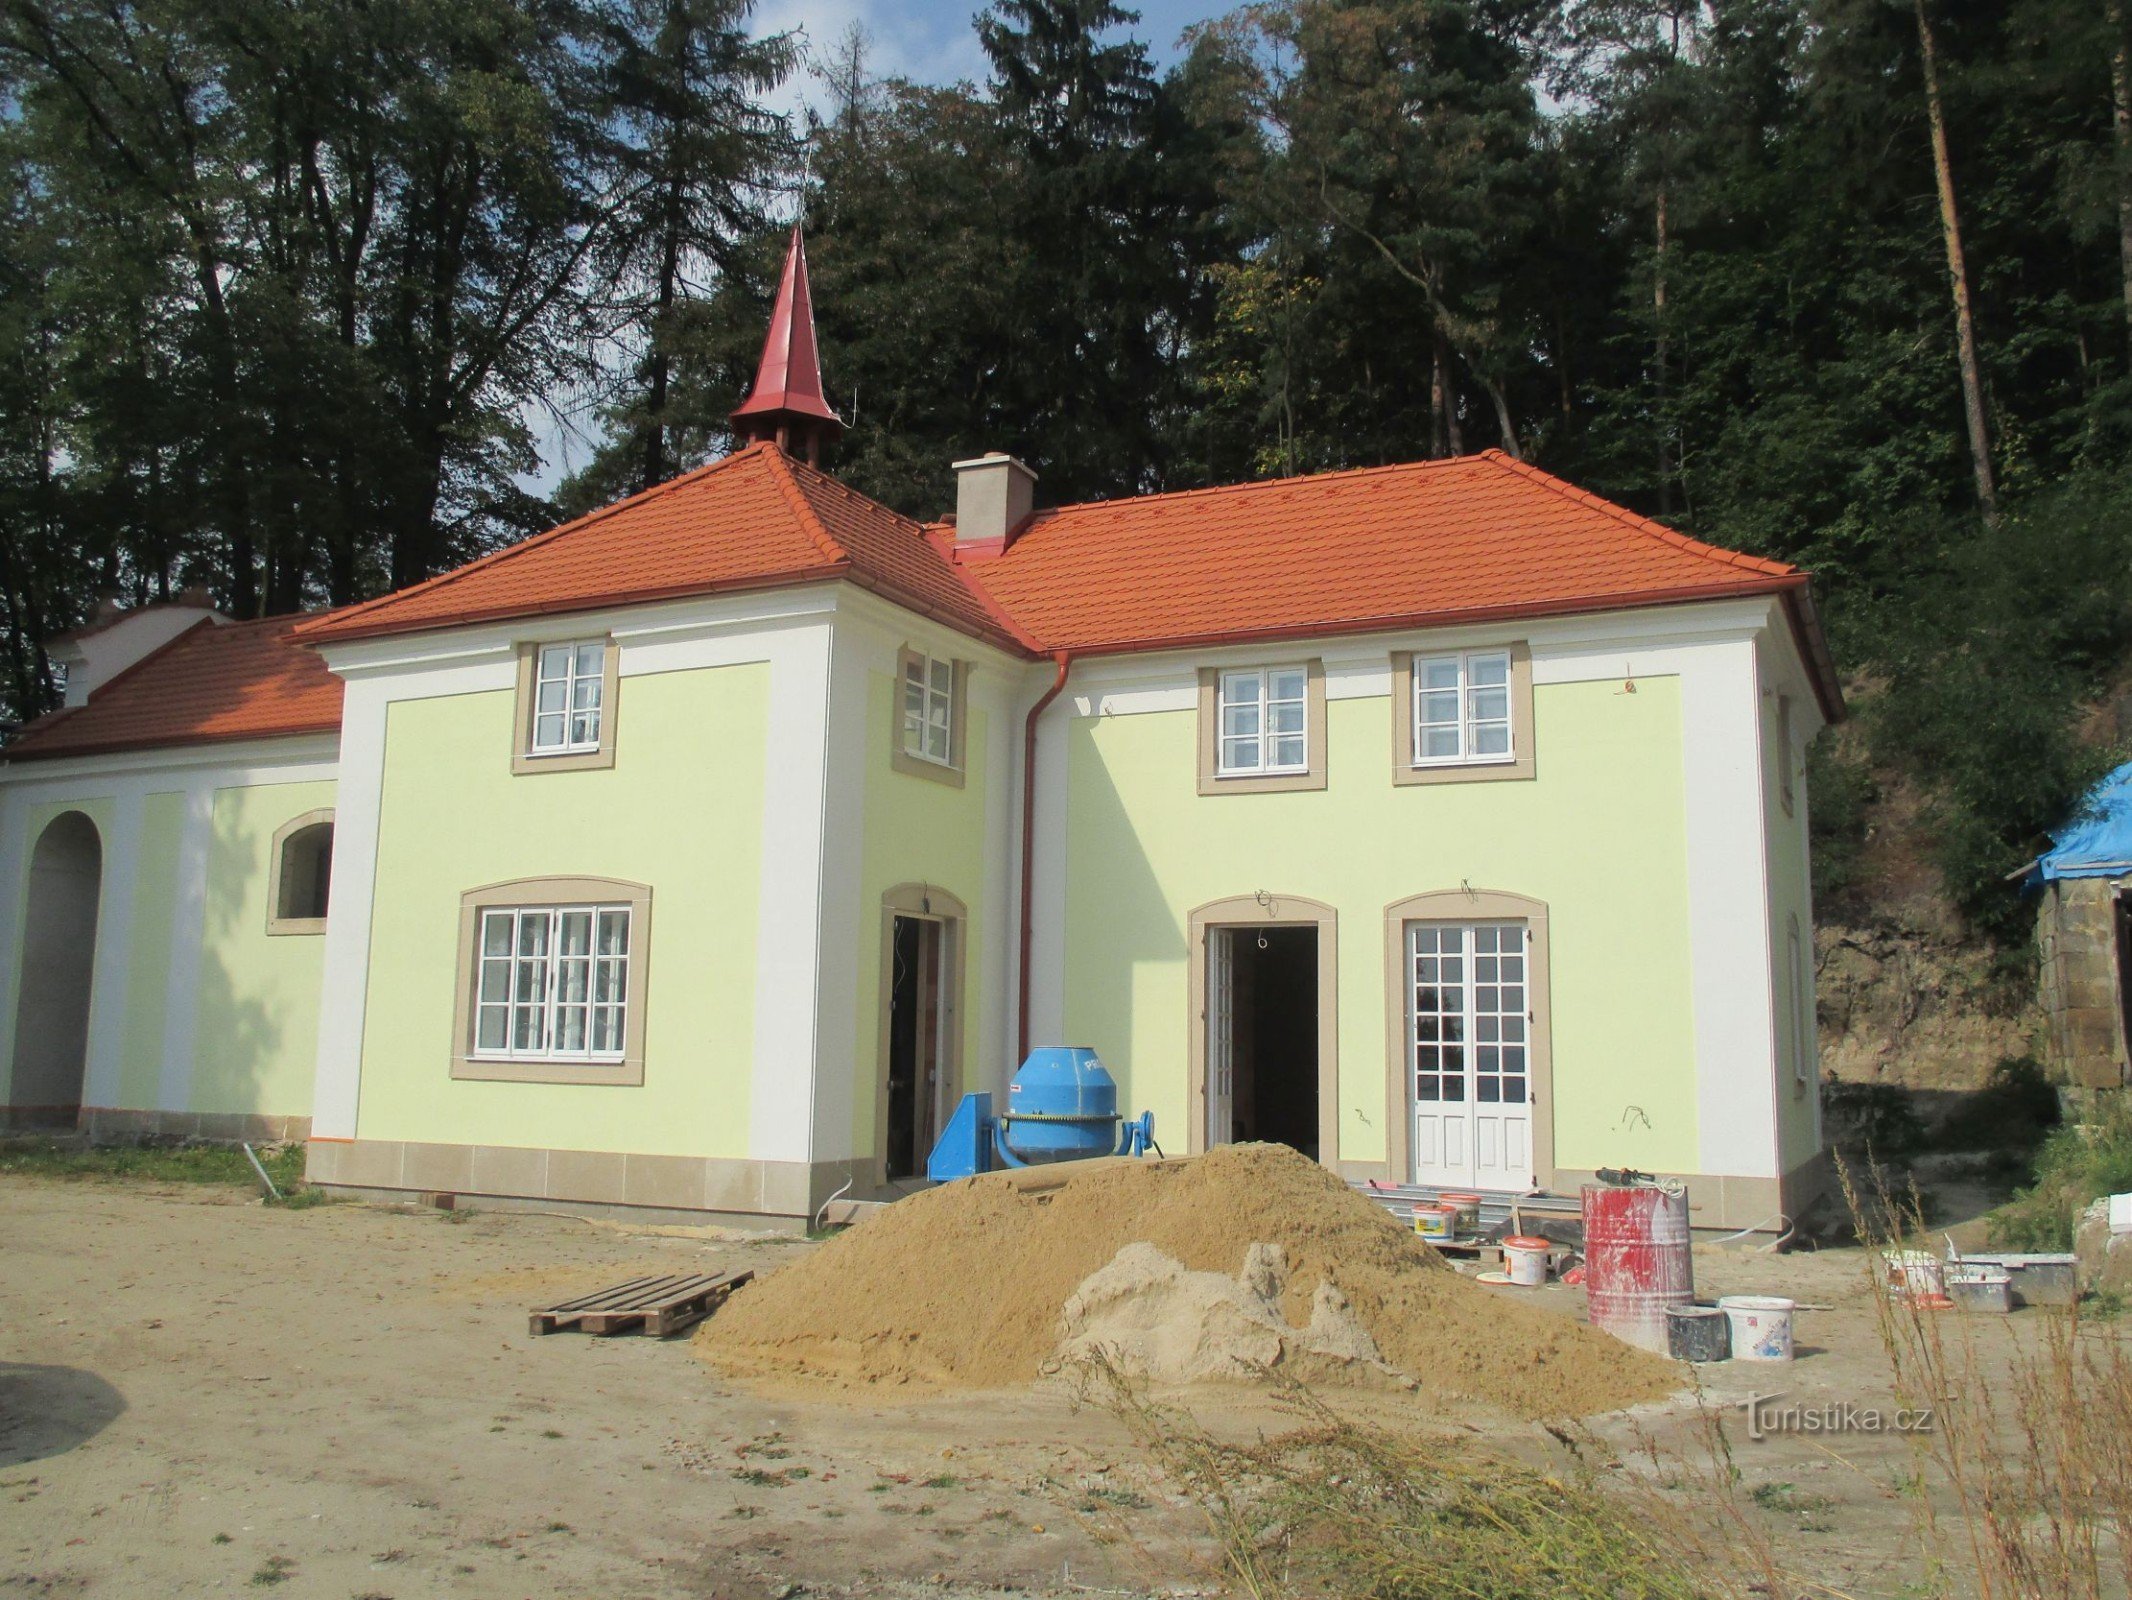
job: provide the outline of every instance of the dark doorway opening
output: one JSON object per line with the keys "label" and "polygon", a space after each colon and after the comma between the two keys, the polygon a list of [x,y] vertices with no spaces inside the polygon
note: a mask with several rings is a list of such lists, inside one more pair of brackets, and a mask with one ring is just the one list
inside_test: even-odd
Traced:
{"label": "dark doorway opening", "polygon": [[1233,1087],[1231,1110],[1232,1140],[1284,1143],[1317,1160],[1319,1153],[1319,1061],[1318,930],[1312,926],[1225,929],[1231,947]]}
{"label": "dark doorway opening", "polygon": [[19,1124],[75,1126],[84,1091],[86,1052],[101,884],[102,850],[97,828],[87,815],[71,811],[59,815],[44,829],[30,857],[8,1119]]}
{"label": "dark doorway opening", "polygon": [[936,1136],[943,1030],[942,983],[944,924],[938,920],[896,915],[891,922],[892,955],[888,1029],[886,1175],[891,1181],[920,1177]]}

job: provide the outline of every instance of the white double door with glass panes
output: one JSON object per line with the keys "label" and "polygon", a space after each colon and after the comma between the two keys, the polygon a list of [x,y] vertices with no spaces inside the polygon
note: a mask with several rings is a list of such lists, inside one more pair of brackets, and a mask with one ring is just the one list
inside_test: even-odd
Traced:
{"label": "white double door with glass panes", "polygon": [[1405,938],[1407,1072],[1411,1115],[1411,1181],[1424,1185],[1523,1190],[1532,1184],[1531,1002],[1527,927],[1523,922],[1408,923]]}

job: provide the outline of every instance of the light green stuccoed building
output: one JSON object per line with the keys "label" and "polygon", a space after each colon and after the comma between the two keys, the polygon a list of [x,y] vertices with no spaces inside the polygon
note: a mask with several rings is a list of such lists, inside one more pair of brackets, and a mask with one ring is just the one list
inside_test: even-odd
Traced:
{"label": "light green stuccoed building", "polygon": [[801,1220],[839,1191],[866,1198],[910,1187],[960,1094],[1003,1087],[1031,1044],[1093,1045],[1172,1153],[1250,1137],[1289,1142],[1348,1177],[1510,1192],[1569,1189],[1600,1164],[1685,1177],[1698,1226],[1775,1226],[1821,1186],[1803,750],[1843,708],[1801,572],[1701,545],[1497,454],[1043,510],[1029,469],[999,454],[958,462],[958,513],[932,525],[902,519],[806,463],[838,430],[820,392],[798,250],[736,455],[428,583],[330,614],[234,624],[191,602],[108,617],[70,642],[69,707],[23,731],[0,768],[0,1059],[9,1117],[129,1133],[308,1139],[311,1179],[334,1189]]}

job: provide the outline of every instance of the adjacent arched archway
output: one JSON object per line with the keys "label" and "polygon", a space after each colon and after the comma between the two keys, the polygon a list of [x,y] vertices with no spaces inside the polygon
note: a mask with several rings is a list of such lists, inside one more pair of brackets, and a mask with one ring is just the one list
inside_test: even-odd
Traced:
{"label": "adjacent arched archway", "polygon": [[14,1048],[8,1102],[14,1120],[73,1125],[82,1103],[102,864],[101,840],[95,825],[82,811],[67,811],[50,821],[39,837],[31,855],[24,921]]}

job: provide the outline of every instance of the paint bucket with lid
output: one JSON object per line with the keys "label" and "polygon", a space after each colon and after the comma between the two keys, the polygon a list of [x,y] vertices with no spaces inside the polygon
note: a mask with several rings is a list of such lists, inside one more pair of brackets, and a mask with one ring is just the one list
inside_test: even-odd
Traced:
{"label": "paint bucket with lid", "polygon": [[1547,1283],[1550,1243],[1544,1238],[1525,1236],[1512,1236],[1501,1240],[1506,1275],[1512,1284],[1524,1287],[1542,1287]]}
{"label": "paint bucket with lid", "polygon": [[1414,1231],[1424,1239],[1433,1242],[1448,1242],[1453,1238],[1457,1214],[1455,1208],[1439,1204],[1424,1204],[1414,1207]]}
{"label": "paint bucket with lid", "polygon": [[1438,1196],[1437,1204],[1454,1208],[1457,1214],[1455,1225],[1456,1232],[1461,1235],[1478,1232],[1481,1198],[1477,1193],[1463,1192],[1444,1192]]}
{"label": "paint bucket with lid", "polygon": [[1730,1354],[1729,1317],[1720,1306],[1691,1305],[1666,1307],[1669,1354],[1675,1359],[1698,1364],[1727,1360]]}
{"label": "paint bucket with lid", "polygon": [[1775,1296],[1733,1295],[1720,1297],[1718,1304],[1728,1318],[1731,1359],[1738,1361],[1787,1362],[1793,1360],[1793,1318],[1797,1303],[1789,1298]]}

